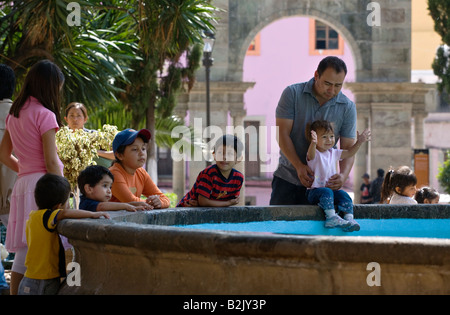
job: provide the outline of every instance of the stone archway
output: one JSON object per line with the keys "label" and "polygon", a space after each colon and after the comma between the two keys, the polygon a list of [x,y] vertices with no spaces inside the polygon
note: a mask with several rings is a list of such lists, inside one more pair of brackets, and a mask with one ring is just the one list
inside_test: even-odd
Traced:
{"label": "stone archway", "polygon": [[[232,117],[234,126],[241,125],[246,114],[244,107],[243,97],[248,88],[252,87],[251,83],[242,82],[245,53],[250,42],[261,29],[278,19],[291,16],[311,16],[333,26],[345,39],[351,48],[355,65],[356,82],[348,85],[354,94],[358,112],[358,131],[370,126],[380,130],[384,127],[373,125],[380,121],[378,114],[388,111],[403,124],[410,124],[411,117],[418,113],[422,122],[425,109],[433,106],[429,101],[434,86],[417,86],[418,94],[415,85],[410,83],[411,71],[411,0],[388,1],[382,0],[376,2],[355,0],[213,0],[213,4],[222,10],[216,28],[216,40],[213,53],[214,63],[211,73],[211,101],[212,123],[223,128],[228,124],[228,114]],[[198,82],[189,95],[182,96],[177,111],[183,118],[189,109],[191,127],[195,117],[205,117],[206,98],[204,84],[205,76],[203,71],[199,71],[197,77]],[[371,144],[359,151],[354,169],[354,178],[360,178],[363,173],[381,167],[376,163],[371,166],[371,162],[377,159],[373,154],[379,150]],[[411,159],[407,152],[411,152],[411,143],[407,141],[400,144],[401,157],[396,156],[395,163],[410,165]],[[190,176],[189,185],[194,184],[196,175],[205,167],[205,161],[189,163]],[[405,96],[399,99],[396,89],[388,88],[392,82],[402,89]],[[378,14],[378,23],[374,25],[368,21],[371,14]],[[404,130],[398,130],[400,125],[393,125],[391,132],[399,131],[404,134]],[[376,3],[375,11],[371,11],[369,3]],[[382,106],[376,106],[380,101],[380,95],[383,96]],[[355,200],[359,200],[359,194],[355,189]],[[174,180],[174,187],[183,183]],[[407,130],[405,139],[412,136]],[[180,193],[185,188],[178,187]],[[243,171],[243,162],[239,167]],[[377,137],[376,131],[372,137]],[[367,85],[376,82],[381,83]]]}
{"label": "stone archway", "polygon": [[402,0],[394,2],[386,0],[379,1],[380,26],[374,26],[368,25],[368,16],[373,12],[368,9],[368,5],[372,1],[348,0],[300,0],[296,1],[288,0],[215,0],[214,4],[224,10],[221,14],[217,28],[216,45],[214,50],[215,66],[213,80],[222,81],[242,81],[242,65],[246,50],[251,40],[258,31],[277,19],[290,16],[300,15],[314,17],[331,25],[339,31],[351,47],[356,65],[357,82],[387,81],[396,82],[410,82],[410,56],[409,52],[411,37],[411,4],[409,0]]}
{"label": "stone archway", "polygon": [[238,56],[236,61],[238,66],[242,66],[244,64],[244,60],[246,56],[246,52],[249,45],[255,36],[264,28],[280,19],[297,16],[306,16],[319,20],[329,25],[339,32],[340,36],[342,36],[351,49],[356,69],[356,75],[358,80],[358,70],[363,68],[361,51],[356,40],[345,26],[331,16],[315,11],[311,12],[307,15],[305,15],[303,11],[295,10],[290,10],[285,12],[275,12],[269,17],[265,19],[255,26],[253,30],[245,37],[239,50]]}

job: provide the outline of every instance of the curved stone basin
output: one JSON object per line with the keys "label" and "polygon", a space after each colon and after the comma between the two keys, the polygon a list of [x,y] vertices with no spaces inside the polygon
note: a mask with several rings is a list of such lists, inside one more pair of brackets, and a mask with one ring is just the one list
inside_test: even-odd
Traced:
{"label": "curved stone basin", "polygon": [[[59,294],[304,294],[450,294],[450,239],[389,237],[335,236],[311,236],[184,229],[173,225],[218,222],[245,222],[265,220],[324,220],[322,211],[317,206],[270,206],[266,207],[197,208],[168,209],[134,213],[122,211],[110,212],[112,220],[64,220],[58,224],[58,231],[69,238],[75,249],[75,261],[80,264],[81,286],[65,286]],[[450,218],[450,205],[421,205],[407,206],[385,205],[355,205],[355,218]],[[379,268],[373,268],[370,262],[376,262]]]}

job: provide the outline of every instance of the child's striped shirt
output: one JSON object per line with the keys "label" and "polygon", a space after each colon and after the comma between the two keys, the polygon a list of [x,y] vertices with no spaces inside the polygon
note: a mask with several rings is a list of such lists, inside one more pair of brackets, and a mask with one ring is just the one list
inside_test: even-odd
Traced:
{"label": "child's striped shirt", "polygon": [[195,183],[191,190],[181,199],[177,206],[178,207],[189,207],[188,200],[198,200],[198,196],[201,195],[207,199],[225,201],[233,199],[239,196],[244,179],[243,174],[235,169],[232,169],[228,179],[223,176],[216,164],[214,164],[204,169],[200,174],[199,174]]}

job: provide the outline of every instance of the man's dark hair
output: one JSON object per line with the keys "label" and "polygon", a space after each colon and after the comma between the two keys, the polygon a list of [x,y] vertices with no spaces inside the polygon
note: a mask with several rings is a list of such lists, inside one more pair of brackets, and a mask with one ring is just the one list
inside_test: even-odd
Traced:
{"label": "man's dark hair", "polygon": [[328,56],[321,60],[321,61],[318,66],[317,70],[319,77],[321,76],[326,69],[331,67],[332,68],[338,73],[344,71],[345,75],[347,75],[347,68],[345,62],[341,59],[337,57],[333,56]]}
{"label": "man's dark hair", "polygon": [[36,203],[39,209],[53,209],[56,205],[61,204],[65,204],[69,197],[71,191],[71,187],[67,179],[61,176],[49,173],[47,173],[41,177],[36,184],[35,190],[34,194]]}
{"label": "man's dark hair", "polygon": [[84,187],[87,184],[92,187],[93,187],[98,183],[101,181],[104,176],[104,175],[108,175],[114,182],[114,177],[113,175],[108,168],[105,167],[100,165],[92,165],[87,167],[79,174],[79,175],[77,180],[79,189],[82,194],[85,195],[86,193]]}
{"label": "man's dark hair", "polygon": [[380,177],[384,177],[384,175],[385,171],[383,169],[379,168],[377,171],[377,176]]}
{"label": "man's dark hair", "polygon": [[15,86],[15,75],[13,69],[8,66],[4,64],[0,64],[0,100],[5,99],[11,99],[14,92]]}

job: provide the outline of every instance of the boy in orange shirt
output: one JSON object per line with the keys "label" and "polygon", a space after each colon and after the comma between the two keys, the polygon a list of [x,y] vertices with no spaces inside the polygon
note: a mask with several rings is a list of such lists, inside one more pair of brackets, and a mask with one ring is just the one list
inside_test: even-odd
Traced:
{"label": "boy in orange shirt", "polygon": [[[149,175],[143,167],[147,160],[147,145],[151,137],[150,131],[146,129],[142,129],[138,131],[131,129],[125,129],[116,135],[113,142],[113,151],[116,159],[113,165],[109,168],[114,177],[114,182],[111,189],[112,193],[112,197],[110,201],[127,202],[145,201],[156,209],[168,208],[170,205],[170,199],[162,193],[152,180]],[[147,196],[146,200],[140,198],[142,195]]]}

